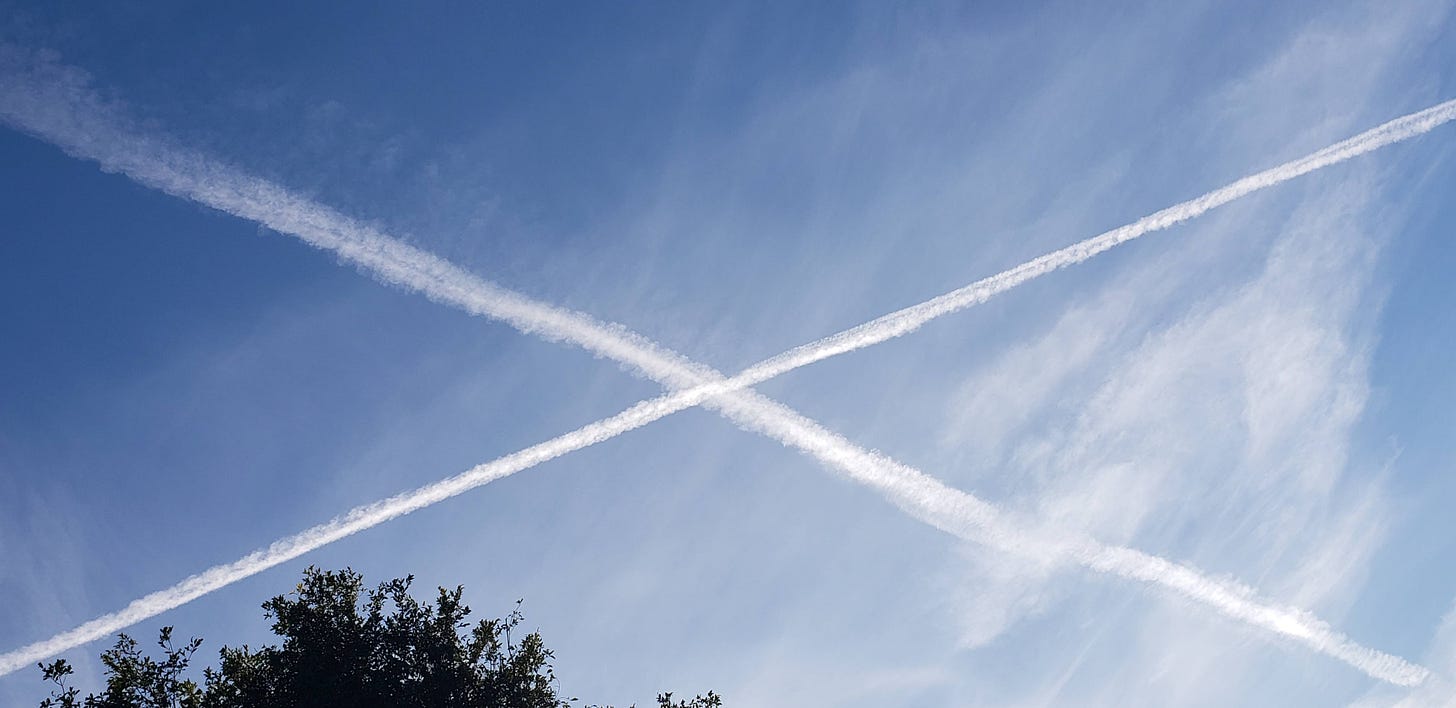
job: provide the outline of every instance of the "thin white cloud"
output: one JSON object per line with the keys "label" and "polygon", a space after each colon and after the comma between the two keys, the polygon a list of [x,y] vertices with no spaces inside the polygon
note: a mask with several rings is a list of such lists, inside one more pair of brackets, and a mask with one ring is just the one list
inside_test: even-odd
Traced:
{"label": "thin white cloud", "polygon": [[804,365],[912,332],[929,320],[970,307],[1042,274],[1086,260],[1117,245],[1185,221],[1242,196],[1424,132],[1456,118],[1455,100],[1392,121],[1365,133],[952,292],[766,360],[729,380],[619,326],[528,299],[278,186],[133,131],[91,92],[82,73],[12,48],[0,48],[0,115],[14,126],[148,186],[250,220],[332,252],[381,279],[475,314],[500,320],[527,334],[574,343],[676,390],[667,396],[645,401],[620,414],[434,484],[367,505],[231,563],[214,568],[55,637],[0,656],[0,674],[118,630],[330,542],[698,404],[714,408],[746,430],[759,432],[808,454],[878,492],[914,517],[962,538],[1034,558],[1069,559],[1091,569],[1161,586],[1232,618],[1301,642],[1382,680],[1402,685],[1419,684],[1428,672],[1397,658],[1356,644],[1304,610],[1266,604],[1246,585],[1209,578],[1193,568],[1124,547],[1103,545],[1083,535],[1032,530],[1008,520],[989,504],[876,452],[867,451],[801,415],[744,388]]}

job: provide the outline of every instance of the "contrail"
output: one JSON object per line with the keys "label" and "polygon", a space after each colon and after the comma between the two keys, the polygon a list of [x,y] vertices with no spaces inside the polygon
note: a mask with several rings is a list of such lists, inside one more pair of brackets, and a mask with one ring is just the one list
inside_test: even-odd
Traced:
{"label": "contrail", "polygon": [[730,379],[617,326],[530,300],[279,187],[128,129],[89,89],[81,72],[0,47],[0,65],[10,70],[0,78],[0,118],[69,152],[147,185],[262,224],[328,250],[383,279],[476,314],[502,320],[522,331],[577,344],[677,390],[608,419],[432,485],[363,507],[227,565],[219,566],[56,637],[0,656],[0,674],[112,632],[347,535],[700,403],[713,407],[746,429],[758,431],[806,452],[880,492],[915,517],[961,537],[1018,553],[1070,558],[1090,568],[1164,586],[1234,618],[1302,642],[1385,681],[1405,685],[1420,683],[1427,670],[1352,642],[1306,612],[1260,603],[1250,588],[1207,578],[1194,569],[1125,548],[1104,546],[1086,538],[1032,533],[1003,522],[991,505],[884,456],[863,449],[780,405],[742,388],[794,368],[913,331],[929,319],[968,307],[1033,277],[1085,259],[1122,242],[1185,220],[1240,196],[1429,130],[1456,116],[1454,101],[1388,123],[1351,139],[951,293],[769,359]]}
{"label": "contrail", "polygon": [[1032,279],[1058,269],[1081,263],[1118,245],[1187,221],[1239,198],[1360,155],[1421,135],[1456,118],[1456,98],[1396,119],[1305,156],[1243,178],[1198,197],[1164,209],[1091,238],[1076,243],[939,296],[795,348],[751,366],[730,379],[715,385],[718,393],[752,386],[806,365],[912,333],[931,320],[974,306]]}

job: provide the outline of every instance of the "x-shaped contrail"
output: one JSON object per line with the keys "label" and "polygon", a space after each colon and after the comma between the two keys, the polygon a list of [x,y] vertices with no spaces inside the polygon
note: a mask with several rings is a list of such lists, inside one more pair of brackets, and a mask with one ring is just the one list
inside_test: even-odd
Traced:
{"label": "x-shaped contrail", "polygon": [[289,191],[133,129],[116,111],[95,97],[82,73],[0,46],[0,118],[17,128],[151,187],[248,219],[332,252],[381,279],[417,291],[437,301],[507,323],[521,331],[581,346],[663,384],[670,392],[608,418],[447,479],[354,510],[225,565],[217,566],[59,635],[0,656],[0,675],[118,630],[333,541],[692,406],[707,405],[747,430],[757,431],[804,452],[878,492],[916,518],[962,538],[1038,559],[1074,561],[1092,569],[1155,584],[1235,619],[1297,641],[1390,683],[1415,686],[1429,675],[1426,669],[1355,643],[1306,611],[1262,601],[1249,586],[1208,577],[1195,568],[1123,547],[1109,546],[1085,536],[1016,523],[983,501],[879,453],[869,451],[747,388],[803,365],[909,333],[931,319],[969,307],[1035,277],[1084,260],[1124,242],[1169,227],[1245,195],[1428,131],[1456,118],[1456,100],[1399,118],[1369,131],[933,299],[773,357],[729,378],[618,326],[529,299]]}

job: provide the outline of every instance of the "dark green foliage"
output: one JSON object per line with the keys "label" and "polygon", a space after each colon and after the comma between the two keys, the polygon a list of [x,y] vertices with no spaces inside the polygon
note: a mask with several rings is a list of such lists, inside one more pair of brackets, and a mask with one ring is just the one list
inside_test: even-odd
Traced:
{"label": "dark green foliage", "polygon": [[660,694],[656,697],[660,708],[721,708],[722,700],[715,692],[709,691],[706,696],[697,696],[690,700],[673,702],[671,692]]}
{"label": "dark green foliage", "polygon": [[[202,687],[183,677],[201,639],[173,648],[170,626],[161,630],[162,660],[143,655],[136,642],[124,634],[101,658],[108,678],[105,691],[81,698],[79,690],[65,684],[73,669],[63,659],[42,667],[43,677],[58,687],[40,708],[311,708],[330,705],[369,708],[569,708],[573,702],[559,697],[551,654],[537,631],[521,635],[519,606],[504,618],[468,623],[469,608],[462,603],[463,588],[440,589],[433,603],[421,603],[409,593],[413,578],[397,579],[366,591],[361,575],[349,570],[334,572],[309,568],[294,593],[271,599],[262,605],[276,635],[283,639],[279,646],[222,648],[218,668],[205,668]],[[659,708],[720,708],[722,699],[711,692],[688,701],[672,702],[670,692],[657,696]]]}
{"label": "dark green foliage", "polygon": [[41,708],[198,708],[204,705],[203,694],[194,682],[181,677],[202,640],[195,638],[182,647],[174,648],[171,642],[172,627],[162,627],[158,645],[163,649],[164,657],[160,662],[142,653],[137,643],[127,635],[121,635],[113,648],[102,653],[101,660],[108,674],[106,689],[99,695],[89,695],[84,700],[79,698],[79,690],[65,685],[65,678],[73,673],[73,668],[63,659],[41,666],[44,678],[57,684],[58,689],[40,704]]}
{"label": "dark green foliage", "polygon": [[276,597],[263,605],[274,633],[285,640],[278,647],[223,649],[219,669],[206,672],[207,705],[219,708],[298,708],[333,704],[373,708],[424,708],[428,706],[551,708],[567,705],[556,697],[549,652],[536,632],[511,643],[510,634],[522,620],[518,610],[502,620],[485,620],[471,627],[466,619],[470,611],[461,601],[463,589],[440,590],[433,604],[422,604],[409,594],[412,578],[391,581],[365,592],[361,576],[350,571],[324,572],[310,569],[294,595]]}

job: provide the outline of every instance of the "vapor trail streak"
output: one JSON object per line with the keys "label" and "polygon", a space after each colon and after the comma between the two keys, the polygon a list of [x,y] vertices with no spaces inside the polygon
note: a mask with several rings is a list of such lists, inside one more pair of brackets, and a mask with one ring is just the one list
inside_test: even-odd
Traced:
{"label": "vapor trail streak", "polygon": [[790,350],[755,364],[728,380],[710,386],[714,394],[749,387],[812,363],[908,334],[936,318],[971,307],[1046,273],[1085,261],[1116,246],[1194,218],[1248,194],[1277,185],[1322,168],[1425,133],[1456,118],[1456,99],[1393,120],[1310,154],[1238,180],[1193,199],[1174,205],[1132,222],[1042,256],[963,287]]}
{"label": "vapor trail streak", "polygon": [[745,429],[760,432],[809,454],[875,490],[913,516],[961,538],[1036,558],[1070,559],[1092,569],[1159,585],[1233,618],[1298,641],[1348,663],[1375,678],[1402,685],[1419,684],[1429,672],[1399,658],[1360,646],[1305,611],[1266,604],[1244,585],[1208,578],[1193,568],[1126,548],[1105,546],[1089,538],[1031,529],[1005,521],[991,505],[878,453],[868,451],[785,407],[744,388],[795,368],[911,332],[933,318],[963,309],[1037,276],[1086,259],[1122,242],[1168,227],[1244,195],[1429,130],[1456,117],[1456,100],[1406,116],[1350,139],[934,299],[771,358],[730,379],[618,326],[531,300],[279,187],[132,129],[89,90],[84,74],[0,45],[0,120],[148,186],[258,223],[334,253],[387,282],[421,292],[432,299],[554,341],[567,341],[614,360],[674,390],[599,422],[436,483],[362,507],[230,563],[213,568],[50,639],[0,655],[0,675],[113,632],[348,535],[701,403],[715,409]]}

